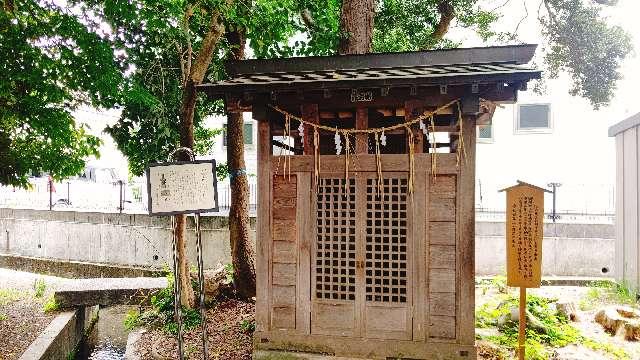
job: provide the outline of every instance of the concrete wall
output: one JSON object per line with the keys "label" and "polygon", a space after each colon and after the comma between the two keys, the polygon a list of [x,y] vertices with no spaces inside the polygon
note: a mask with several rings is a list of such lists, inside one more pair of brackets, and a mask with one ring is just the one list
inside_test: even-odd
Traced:
{"label": "concrete wall", "polygon": [[[70,262],[85,262],[120,266],[159,269],[172,263],[171,248],[171,234],[169,218],[135,214],[110,214],[74,212],[0,209],[0,254],[33,258],[60,260]],[[564,223],[552,224],[546,223],[544,230],[543,253],[543,275],[570,276],[611,276],[614,265],[614,226],[610,224],[574,224]],[[476,226],[476,271],[478,275],[493,275],[505,272],[505,223],[497,221],[477,221]],[[226,217],[202,217],[205,268],[212,268],[231,261],[229,244],[228,221]],[[187,249],[192,265],[195,260],[195,238],[193,218],[188,219]],[[255,230],[251,230],[251,237],[255,242]],[[252,228],[256,223],[252,217]]]}
{"label": "concrete wall", "polygon": [[[0,209],[0,254],[15,255],[39,258],[140,267],[159,268],[172,264],[172,241],[170,219],[166,217],[154,217],[142,214],[115,214],[36,210]],[[227,263],[231,262],[228,229],[228,221],[226,217],[203,217],[201,222],[205,268],[214,268],[220,263]],[[187,251],[192,264],[195,264],[196,252],[194,222],[190,216],[187,223]],[[250,235],[255,240],[255,230]],[[255,221],[251,221],[254,228]]]}
{"label": "concrete wall", "polygon": [[[610,224],[592,224],[544,223],[544,230],[542,261],[543,276],[584,276],[595,277],[599,276],[610,277],[614,270],[615,238],[614,226]],[[476,275],[492,275],[506,272],[505,227],[504,222],[476,222]]]}

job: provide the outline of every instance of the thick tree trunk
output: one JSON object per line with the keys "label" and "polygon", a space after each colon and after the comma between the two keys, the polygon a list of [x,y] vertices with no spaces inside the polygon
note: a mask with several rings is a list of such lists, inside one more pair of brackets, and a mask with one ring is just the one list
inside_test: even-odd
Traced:
{"label": "thick tree trunk", "polygon": [[[256,286],[256,281],[254,259],[254,252],[250,242],[249,233],[250,228],[248,210],[249,190],[244,158],[244,125],[242,113],[227,113],[227,163],[230,175],[231,195],[231,205],[229,213],[230,242],[234,272],[234,283],[238,296],[244,298],[250,298],[255,296]],[[226,33],[227,40],[232,47],[231,54],[234,59],[244,59],[245,36],[240,30]]]}
{"label": "thick tree trunk", "polygon": [[342,5],[340,23],[340,40],[338,52],[342,55],[347,54],[363,54],[371,52],[372,46],[373,30],[374,26],[375,0],[343,0]]}
{"label": "thick tree trunk", "polygon": [[234,283],[238,296],[242,298],[250,298],[255,296],[256,284],[254,254],[249,235],[250,226],[249,222],[248,207],[249,190],[244,159],[243,122],[242,113],[228,113],[227,118],[227,158],[230,176],[231,194],[231,204],[229,215],[230,243],[232,254],[232,260],[234,272]]}

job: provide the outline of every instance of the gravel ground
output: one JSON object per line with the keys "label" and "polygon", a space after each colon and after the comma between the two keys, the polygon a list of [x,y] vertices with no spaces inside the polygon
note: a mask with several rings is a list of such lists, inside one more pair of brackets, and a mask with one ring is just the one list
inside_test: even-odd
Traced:
{"label": "gravel ground", "polygon": [[[56,314],[44,314],[43,309],[43,304],[58,284],[68,280],[60,278],[10,270],[0,268],[0,340],[0,360],[10,360],[17,359],[37,336],[43,331]],[[36,279],[43,279],[46,285],[45,291],[42,297],[35,297],[34,286]]]}
{"label": "gravel ground", "polygon": [[[248,360],[252,358],[252,332],[243,331],[240,326],[243,320],[253,323],[255,308],[253,303],[248,303],[235,300],[227,300],[220,303],[214,308],[207,311],[208,354],[210,359],[239,360]],[[177,342],[173,336],[169,335],[161,329],[153,329],[144,333],[136,344],[140,360],[177,359]],[[184,337],[185,341],[184,350],[189,359],[202,359],[201,346],[201,332],[199,326],[185,333]]]}
{"label": "gravel ground", "polygon": [[[584,336],[602,344],[610,344],[614,346],[625,350],[632,360],[640,360],[640,342],[625,341],[620,335],[616,336],[612,336],[606,333],[599,324],[595,323],[594,318],[595,314],[601,307],[596,304],[592,304],[596,308],[585,311],[580,311],[579,308],[580,301],[586,296],[589,291],[589,287],[565,286],[546,286],[541,288],[527,289],[527,293],[546,297],[559,299],[561,301],[570,301],[575,303],[578,308],[578,313],[579,321],[572,323]],[[597,360],[616,359],[610,355],[601,352],[597,352],[580,345],[571,345],[563,348],[556,349],[556,356],[552,359],[557,360]],[[476,289],[476,308],[491,300],[496,293],[496,288],[484,288],[479,285]],[[510,293],[516,297],[519,291],[515,288],[510,288]],[[476,329],[483,333],[490,333],[496,329]],[[479,359],[495,359],[490,356],[479,356]]]}

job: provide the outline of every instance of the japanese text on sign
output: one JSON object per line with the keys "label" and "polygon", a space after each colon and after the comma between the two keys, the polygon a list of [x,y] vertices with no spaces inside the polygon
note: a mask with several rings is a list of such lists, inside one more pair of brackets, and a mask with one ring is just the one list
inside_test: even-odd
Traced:
{"label": "japanese text on sign", "polygon": [[508,286],[540,287],[541,271],[541,249],[543,234],[543,221],[544,211],[543,200],[544,190],[525,185],[518,185],[507,190],[507,282]]}
{"label": "japanese text on sign", "polygon": [[147,171],[148,195],[149,205],[148,210],[151,215],[167,215],[185,213],[198,213],[214,211],[218,211],[215,169],[215,162],[211,160],[207,161],[201,160],[192,162],[153,164]]}

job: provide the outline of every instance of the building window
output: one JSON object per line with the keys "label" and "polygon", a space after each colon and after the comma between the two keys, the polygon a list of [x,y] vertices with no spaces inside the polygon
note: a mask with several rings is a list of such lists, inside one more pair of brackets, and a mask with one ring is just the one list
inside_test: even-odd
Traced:
{"label": "building window", "polygon": [[[253,145],[253,124],[251,123],[244,123],[243,135],[244,139],[244,144],[247,145]],[[227,147],[227,124],[223,124],[223,145]]]}
{"label": "building window", "polygon": [[477,130],[477,134],[478,142],[483,143],[488,143],[493,142],[493,129],[492,124],[487,124],[483,125],[478,125]]}
{"label": "building window", "polygon": [[516,124],[515,129],[517,133],[522,133],[541,132],[546,133],[551,132],[552,126],[551,117],[550,104],[521,104],[517,106]]}

